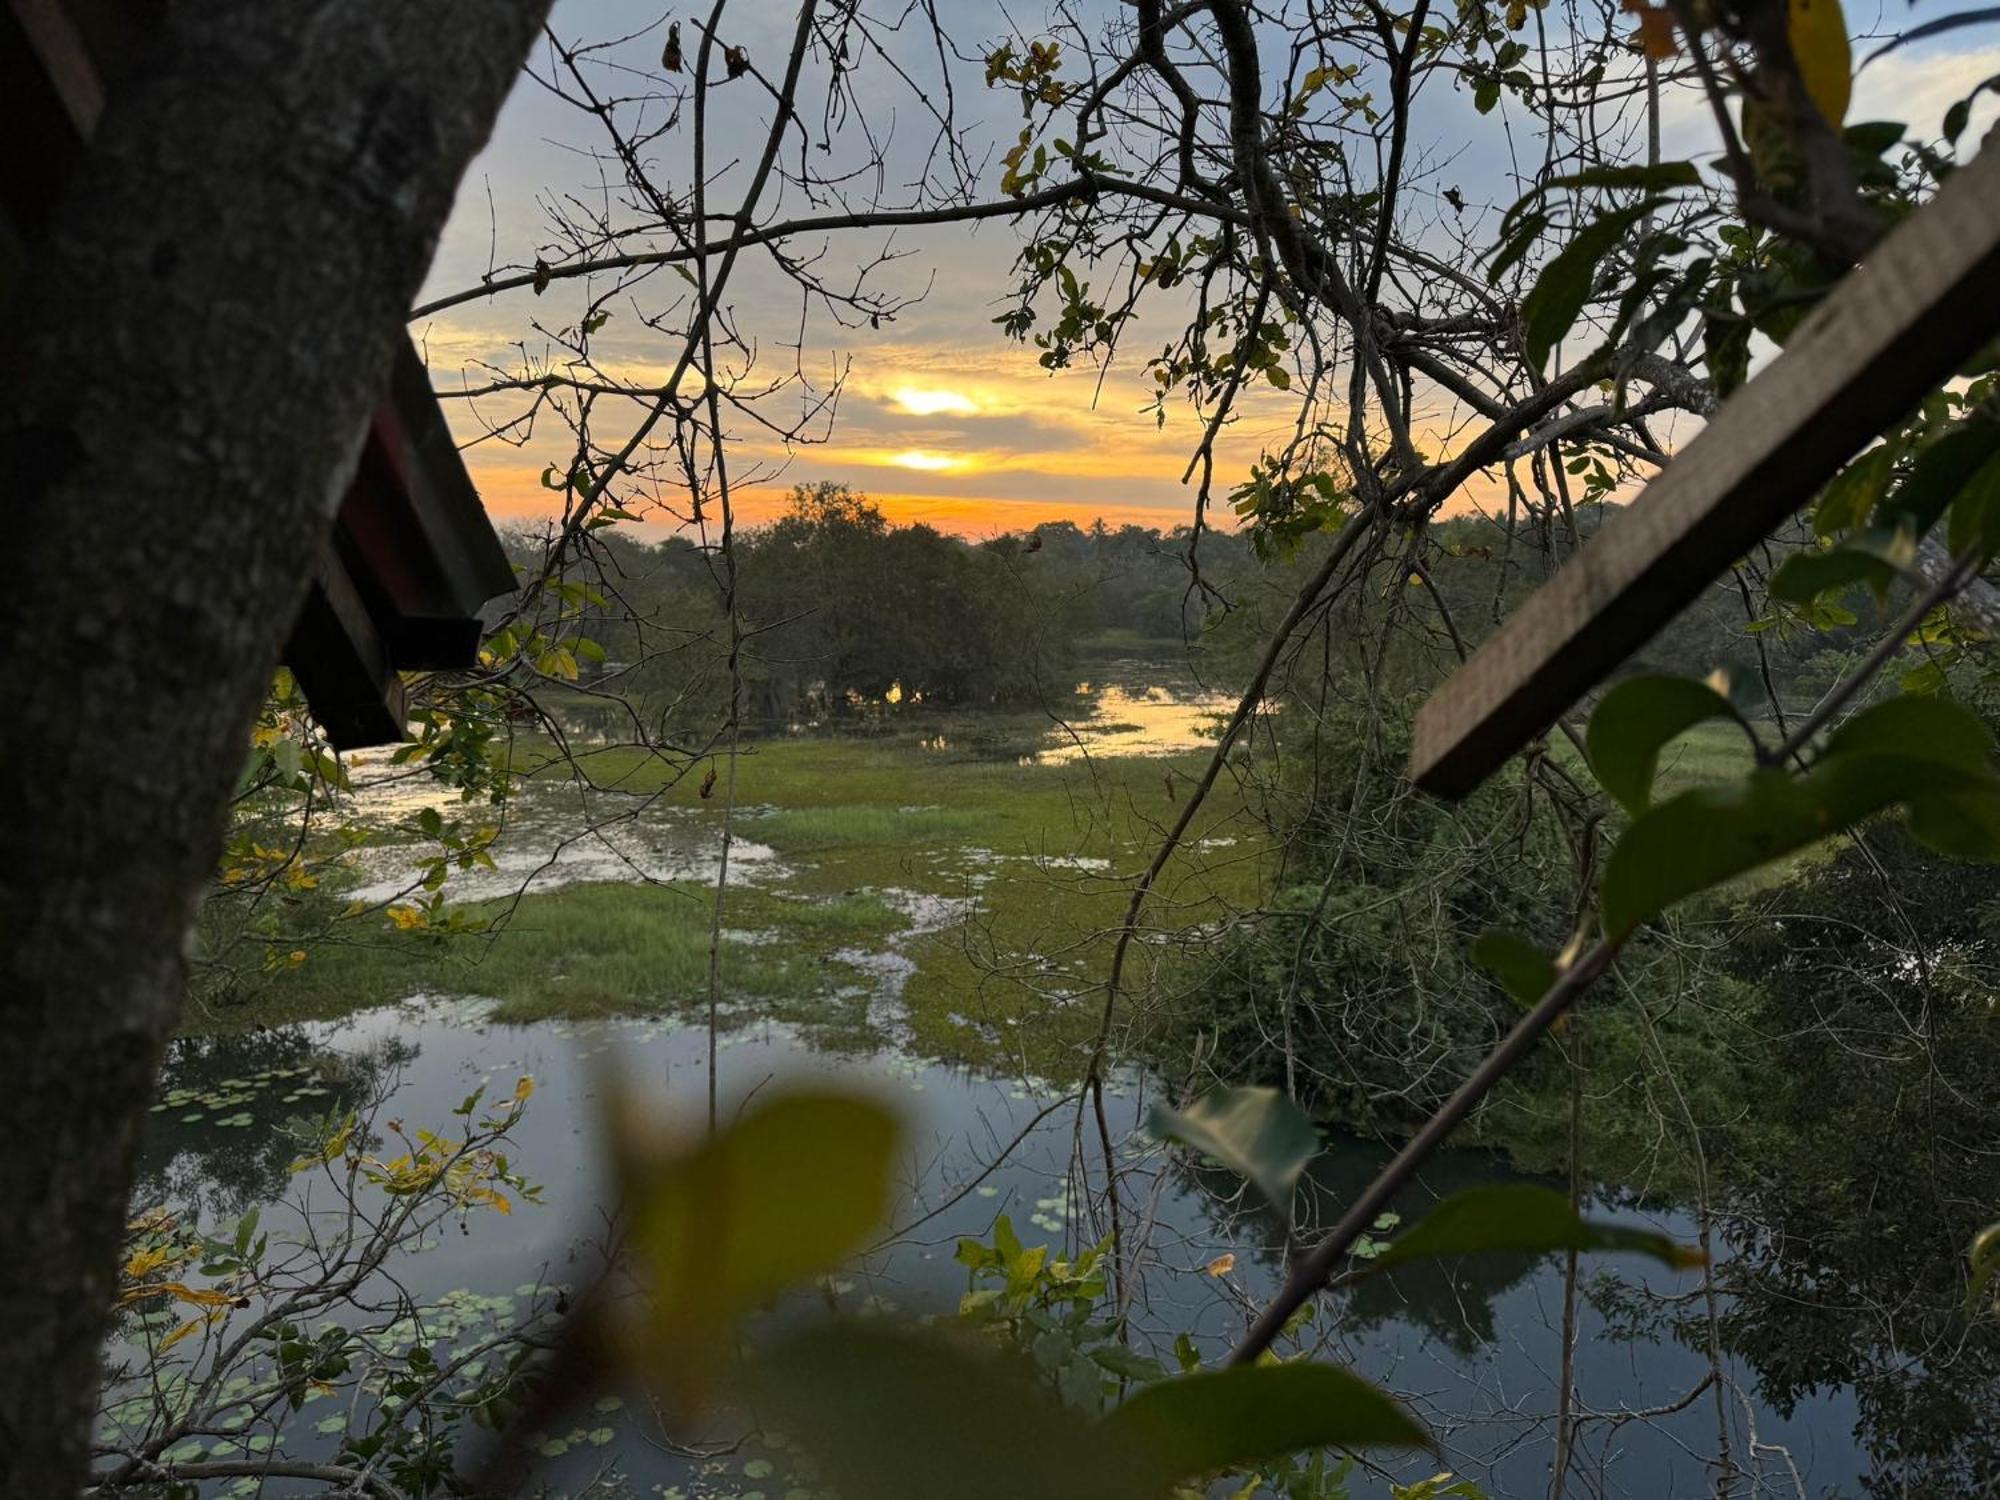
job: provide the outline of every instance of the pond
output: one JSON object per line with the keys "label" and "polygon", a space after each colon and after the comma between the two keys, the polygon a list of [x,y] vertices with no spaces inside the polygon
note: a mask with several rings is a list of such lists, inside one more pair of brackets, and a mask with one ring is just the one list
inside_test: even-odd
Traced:
{"label": "pond", "polygon": [[1074,692],[1084,713],[1064,718],[1047,743],[1028,754],[1033,763],[1060,764],[1091,757],[1169,755],[1213,742],[1220,724],[1236,706],[1236,698],[1200,681],[1184,665],[1176,667],[1142,659],[1120,658],[1106,662],[1095,678],[1079,682]]}
{"label": "pond", "polygon": [[[1066,716],[901,712],[846,735],[770,737],[745,750],[723,939],[727,995],[719,1075],[726,1104],[797,1078],[837,1078],[896,1099],[914,1123],[900,1223],[922,1223],[825,1291],[844,1307],[948,1312],[968,1286],[954,1240],[989,1236],[1002,1213],[1026,1240],[1075,1248],[1093,1236],[1071,1178],[1078,1120],[1063,1091],[1092,1029],[1104,940],[1214,732],[1230,705],[1183,667],[1131,658],[1095,668]],[[364,908],[341,939],[261,981],[282,1005],[211,1013],[223,1033],[176,1042],[147,1144],[140,1207],[161,1202],[223,1228],[254,1207],[267,1234],[296,1236],[306,1220],[285,1120],[372,1100],[378,1121],[440,1128],[471,1089],[538,1085],[509,1150],[544,1199],[441,1228],[383,1272],[427,1314],[400,1319],[397,1339],[478,1340],[590,1279],[611,1212],[596,1132],[607,1064],[689,1119],[707,1099],[706,1033],[688,1024],[704,994],[721,809],[690,778],[649,781],[603,750],[607,790],[536,778],[510,803],[493,870],[453,871],[443,893],[455,908],[506,917],[462,950],[397,930],[380,907],[409,889],[423,844],[409,824],[426,804],[456,818],[490,816],[372,758],[357,758],[350,814],[374,829],[327,899]],[[1663,1498],[1713,1493],[1721,1427],[1739,1466],[1730,1491],[1805,1496],[1894,1492],[1905,1428],[1968,1472],[1983,1464],[1991,1395],[1952,1405],[1980,1350],[1957,1319],[1959,1236],[1879,1204],[1829,1205],[1815,1173],[1788,1196],[1769,1182],[1724,1197],[1717,1249],[1741,1296],[1716,1308],[1727,1328],[1719,1391],[1711,1374],[1702,1283],[1629,1258],[1584,1258],[1573,1367],[1578,1436],[1569,1494]],[[1406,1397],[1439,1436],[1443,1454],[1389,1466],[1404,1480],[1448,1466],[1500,1495],[1546,1494],[1560,1390],[1567,1265],[1549,1258],[1477,1261],[1362,1280],[1333,1297],[1309,1334],[1323,1356],[1346,1361]],[[1128,1203],[1141,1204],[1133,1335],[1162,1350],[1185,1332],[1210,1359],[1227,1349],[1282,1269],[1279,1228],[1243,1206],[1234,1181],[1162,1154],[1141,1128],[1159,1081],[1128,1070],[1111,1103]],[[541,1436],[538,1476],[573,1494],[614,1463],[637,1494],[818,1500],[783,1448],[756,1442],[695,1458],[669,1449],[635,1397]],[[1161,894],[1182,931],[1210,931],[1263,901],[1268,827],[1224,785],[1190,834],[1185,882]],[[1315,1218],[1325,1223],[1382,1161],[1379,1145],[1336,1139],[1310,1176]],[[1500,1154],[1466,1149],[1441,1157],[1397,1211],[1411,1220],[1439,1193],[1511,1175]],[[1899,1234],[1946,1270],[1857,1315],[1857,1295],[1886,1281],[1872,1246]],[[330,1455],[350,1417],[311,1400],[284,1433],[289,1455]],[[1695,1239],[1697,1226],[1673,1204],[1606,1195],[1592,1211]],[[1758,1085],[1821,1113],[1809,1064]],[[211,1459],[244,1452],[255,1426],[196,1444]],[[1360,1475],[1355,1500],[1387,1496],[1381,1476]]]}
{"label": "pond", "polygon": [[[1043,714],[914,710],[864,726],[841,725],[849,737],[861,728],[943,760],[1002,761],[1026,767],[1075,765],[1093,758],[1178,756],[1208,746],[1236,700],[1201,682],[1185,663],[1124,656],[1106,661],[1074,689],[1073,701],[1053,705]],[[529,782],[517,793],[503,820],[503,835],[492,851],[494,868],[453,873],[449,893],[453,902],[473,902],[594,882],[650,883],[713,882],[720,853],[720,831],[706,816],[712,804],[680,805],[657,789],[639,790],[616,782],[594,786],[554,779]],[[395,766],[389,750],[369,750],[347,757],[354,793],[343,799],[342,815],[385,831],[429,808],[445,816],[464,815],[456,795],[432,781],[421,764]],[[361,848],[353,856],[363,878],[347,895],[372,906],[409,895],[424,854],[398,841]],[[752,804],[737,809],[741,820],[730,853],[731,881],[753,887],[782,881],[788,873],[772,848],[758,839],[757,819],[775,809]]]}
{"label": "pond", "polygon": [[[692,1122],[706,1101],[707,1037],[698,1027],[658,1021],[498,1026],[476,999],[427,996],[333,1022],[178,1044],[145,1152],[140,1200],[196,1204],[217,1224],[260,1206],[265,1234],[297,1232],[300,1183],[287,1169],[296,1146],[275,1129],[283,1118],[368,1092],[408,1128],[447,1124],[450,1107],[475,1087],[504,1093],[523,1075],[537,1088],[514,1134],[513,1165],[544,1189],[541,1201],[439,1233],[386,1269],[414,1302],[445,1307],[447,1334],[506,1317],[590,1276],[611,1208],[594,1126],[608,1065]],[[897,1223],[923,1222],[827,1289],[844,1307],[948,1312],[967,1285],[952,1250],[958,1235],[985,1237],[1003,1212],[1026,1241],[1074,1247],[1086,1237],[1069,1176],[1076,1113],[1049,1084],[930,1064],[895,1050],[860,1056],[817,1050],[788,1027],[756,1020],[726,1033],[717,1058],[724,1101],[741,1101],[786,1079],[836,1079],[892,1099],[911,1121],[908,1192]],[[1551,1257],[1477,1260],[1369,1279],[1341,1296],[1319,1324],[1326,1352],[1403,1394],[1440,1435],[1444,1464],[1502,1496],[1546,1492],[1560,1362],[1564,1263]],[[1275,1225],[1242,1207],[1230,1179],[1175,1163],[1148,1144],[1140,1127],[1154,1087],[1143,1074],[1121,1076],[1112,1101],[1131,1200],[1150,1204],[1134,1333],[1164,1349],[1186,1331],[1211,1358],[1226,1348],[1280,1272]],[[1601,1285],[1581,1305],[1575,1368],[1582,1427],[1572,1492],[1658,1498],[1708,1493],[1718,1418],[1704,1355],[1666,1336],[1621,1337],[1608,1310],[1621,1302]],[[751,1441],[722,1456],[690,1457],[663,1449],[638,1405],[614,1399],[574,1427],[539,1435],[539,1480],[579,1490],[614,1459],[636,1494],[783,1496],[803,1489],[786,1448]],[[1787,1420],[1759,1407],[1755,1373],[1733,1366],[1726,1411],[1739,1452],[1756,1451],[1764,1484],[1780,1493],[1840,1493],[1865,1471],[1852,1399],[1839,1392],[1806,1400]],[[1308,1179],[1315,1202],[1336,1206],[1380,1164],[1375,1145],[1336,1140]],[[1462,1151],[1443,1156],[1400,1210],[1414,1216],[1432,1195],[1510,1175],[1492,1154]],[[1699,1282],[1627,1258],[1587,1257],[1584,1277],[1684,1298]],[[293,1457],[331,1449],[343,1420],[309,1403],[285,1440]],[[1594,1212],[1692,1237],[1684,1215],[1600,1202]],[[1389,1467],[1406,1479],[1434,1473],[1440,1461],[1425,1456]],[[211,1453],[239,1452],[256,1428],[215,1439]]]}

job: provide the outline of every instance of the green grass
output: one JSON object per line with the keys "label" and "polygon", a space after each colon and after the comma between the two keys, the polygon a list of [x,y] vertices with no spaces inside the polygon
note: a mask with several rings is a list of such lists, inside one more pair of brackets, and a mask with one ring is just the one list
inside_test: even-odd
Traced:
{"label": "green grass", "polygon": [[[1695,725],[1663,746],[1657,765],[1654,794],[1657,799],[1705,782],[1724,781],[1741,777],[1754,766],[1754,757],[1742,729],[1733,723],[1710,721]],[[1586,784],[1594,784],[1583,757],[1565,736],[1553,731],[1548,738],[1550,754]]]}
{"label": "green grass", "polygon": [[[575,886],[526,897],[509,911],[504,901],[470,905],[465,910],[491,925],[486,932],[450,935],[394,932],[385,923],[379,933],[315,946],[304,963],[263,977],[239,1003],[224,1003],[190,1019],[190,1030],[209,1031],[335,1017],[351,1010],[395,1002],[419,991],[488,996],[501,1002],[495,1018],[507,1022],[677,1012],[705,1001],[713,896],[705,888],[681,892],[641,886],[600,884]],[[747,889],[730,893],[725,930],[757,937],[724,941],[725,992],[734,1000],[802,1001],[860,981],[854,969],[824,960],[829,947],[883,942],[905,919],[870,894],[833,901],[801,901]]]}
{"label": "green grass", "polygon": [[[1204,755],[1060,765],[1020,764],[1019,753],[981,754],[994,741],[1032,745],[1047,721],[999,715],[965,726],[942,714],[896,734],[785,738],[748,744],[737,769],[738,836],[773,847],[786,872],[780,879],[728,892],[725,929],[757,937],[724,946],[724,989],[737,1006],[811,1027],[832,1046],[879,1044],[864,995],[870,977],[830,954],[900,949],[917,964],[903,992],[905,1023],[920,1053],[952,1061],[1008,1063],[1054,1077],[1073,1075],[1096,1020],[1110,938],[1128,899],[1123,880],[1148,860]],[[495,996],[503,1020],[678,1012],[705,997],[712,890],[611,884],[570,887],[522,898],[495,932],[450,938],[397,933],[373,917],[362,941],[316,945],[303,965],[256,978],[242,1004],[188,1018],[194,1031],[330,1016],[428,991]],[[1158,898],[1181,923],[1254,901],[1263,862],[1237,792],[1225,777],[1194,833],[1236,836],[1230,851],[1191,852],[1168,865]],[[668,767],[627,748],[588,752],[592,778],[639,792],[667,787]],[[978,902],[972,922],[927,935],[912,935],[889,890]],[[700,768],[665,790],[665,801],[720,831],[722,797],[700,798]],[[544,765],[548,751],[532,747],[521,753],[524,771]],[[490,921],[505,906],[467,908]],[[940,734],[956,748],[923,749]]]}
{"label": "green grass", "polygon": [[945,841],[961,843],[987,831],[989,821],[976,810],[963,808],[857,805],[782,809],[742,825],[745,834],[791,855],[861,847],[878,847],[889,844],[932,845]]}
{"label": "green grass", "polygon": [[1753,769],[1755,762],[1748,741],[1740,728],[1732,723],[1713,721],[1699,724],[1667,745],[1660,756],[1655,785],[1655,797],[1663,797],[1702,783],[1739,779]]}

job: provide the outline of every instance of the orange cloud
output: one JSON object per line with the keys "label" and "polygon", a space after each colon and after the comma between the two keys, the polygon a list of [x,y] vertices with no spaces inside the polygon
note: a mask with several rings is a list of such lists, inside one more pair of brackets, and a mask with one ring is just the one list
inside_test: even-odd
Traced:
{"label": "orange cloud", "polygon": [[[1022,499],[998,496],[912,493],[869,491],[869,499],[896,525],[924,524],[944,532],[975,540],[1028,530],[1040,524],[1067,521],[1086,527],[1097,518],[1114,527],[1130,524],[1166,530],[1192,520],[1192,501],[1180,506],[1102,501],[1081,496],[1067,499]],[[760,524],[782,512],[788,490],[765,489],[747,492],[738,500],[737,515],[747,524]]]}

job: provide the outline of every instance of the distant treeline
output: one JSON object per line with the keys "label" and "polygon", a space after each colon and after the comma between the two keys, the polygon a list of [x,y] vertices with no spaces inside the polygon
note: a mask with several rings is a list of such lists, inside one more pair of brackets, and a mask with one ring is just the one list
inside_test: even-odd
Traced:
{"label": "distant treeline", "polygon": [[[1019,708],[1068,697],[1082,654],[1107,647],[1197,653],[1221,685],[1248,659],[1329,539],[1309,536],[1287,557],[1261,556],[1246,536],[1206,531],[1191,554],[1189,530],[1058,522],[976,543],[921,525],[893,526],[871,500],[842,484],[798,486],[778,520],[742,533],[735,544],[745,714],[753,724],[838,716],[884,704]],[[1549,574],[1549,556],[1563,557],[1603,519],[1590,509],[1568,537],[1515,532],[1477,516],[1438,521],[1399,552],[1366,560],[1374,585],[1346,592],[1342,609],[1357,628],[1326,637],[1334,664],[1391,696],[1425,692]],[[603,648],[604,663],[584,670],[644,704],[650,716],[709,722],[726,706],[728,626],[722,605],[723,559],[682,536],[653,544],[609,530],[599,533],[599,572],[585,582],[605,599],[582,621],[582,632]],[[1741,592],[1726,578],[1647,648],[1631,668],[1703,672],[1726,665],[1753,699],[1767,676],[1789,697],[1828,676],[1844,648],[1841,634],[1750,634]],[[1381,635],[1358,616],[1397,611],[1408,628]],[[1366,660],[1341,643],[1376,642]]]}
{"label": "distant treeline", "polygon": [[[874,503],[843,485],[821,484],[795,488],[781,517],[738,536],[735,552],[745,715],[764,724],[847,714],[890,702],[956,707],[1022,707],[1069,698],[1080,654],[1095,637],[1173,641],[1201,627],[1201,610],[1190,605],[1183,537],[1137,527],[1051,525],[1030,533],[972,543],[923,525],[893,526]],[[726,702],[728,625],[722,604],[724,565],[717,551],[678,536],[654,545],[607,530],[598,534],[600,568],[585,583],[605,599],[580,622],[583,633],[604,649],[602,666],[583,665],[587,676],[643,700],[649,713],[693,722],[716,714]],[[521,553],[539,555],[539,544],[522,537]]]}

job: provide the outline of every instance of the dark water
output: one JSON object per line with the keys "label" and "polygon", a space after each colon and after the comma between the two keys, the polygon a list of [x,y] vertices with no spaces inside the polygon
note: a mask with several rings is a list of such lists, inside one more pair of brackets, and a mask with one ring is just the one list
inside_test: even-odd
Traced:
{"label": "dark water", "polygon": [[[360,1015],[340,1023],[183,1045],[169,1067],[145,1160],[141,1200],[195,1205],[218,1225],[256,1205],[273,1239],[298,1231],[298,1184],[278,1121],[374,1090],[384,1097],[382,1117],[444,1127],[452,1105],[481,1084],[504,1094],[525,1074],[538,1089],[514,1137],[514,1165],[543,1188],[543,1202],[446,1229],[389,1269],[418,1302],[454,1301],[478,1317],[504,1319],[589,1276],[607,1205],[593,1122],[605,1063],[650,1087],[663,1108],[698,1120],[706,1097],[705,1037],[664,1022],[491,1026],[466,1004],[432,1000]],[[1442,1438],[1445,1464],[1424,1456],[1393,1470],[1408,1481],[1447,1466],[1503,1496],[1546,1494],[1560,1359],[1564,1264],[1556,1257],[1479,1261],[1371,1279],[1336,1299],[1316,1326],[1326,1350],[1405,1396]],[[1112,1124],[1125,1140],[1128,1213],[1148,1220],[1136,1322],[1140,1336],[1166,1345],[1186,1330],[1212,1355],[1227,1347],[1279,1271],[1275,1225],[1241,1207],[1232,1181],[1169,1163],[1134,1129],[1149,1102],[1145,1079],[1121,1080]],[[837,1079],[879,1091],[911,1119],[905,1225],[954,1194],[1059,1095],[1043,1084],[981,1076],[898,1057],[849,1058],[815,1051],[782,1027],[760,1023],[726,1036],[720,1067],[724,1097],[736,1101],[781,1079]],[[1589,1299],[1581,1306],[1575,1388],[1585,1418],[1570,1493],[1653,1497],[1709,1494],[1719,1419],[1712,1390],[1667,1415],[1620,1417],[1678,1403],[1709,1373],[1707,1356],[1662,1334],[1620,1338]],[[1024,1241],[1075,1245],[1094,1237],[1074,1205],[1070,1173],[1076,1118],[1068,1106],[1053,1112],[973,1191],[827,1290],[843,1305],[949,1310],[967,1285],[951,1254],[958,1235],[986,1236],[997,1213],[1009,1213]],[[753,1444],[720,1458],[691,1459],[661,1451],[626,1402],[548,1435],[539,1480],[576,1490],[615,1457],[635,1493],[809,1498],[784,1447]],[[1761,1483],[1775,1495],[1851,1492],[1868,1463],[1855,1437],[1855,1402],[1841,1391],[1807,1400],[1786,1420],[1760,1402],[1755,1373],[1733,1365],[1725,1408],[1739,1465],[1754,1452]],[[1351,1141],[1332,1146],[1310,1179],[1321,1213],[1344,1199],[1380,1162],[1376,1147]],[[1447,1154],[1401,1210],[1414,1217],[1430,1196],[1508,1174],[1488,1153]],[[1588,1257],[1583,1274],[1670,1295],[1695,1293],[1700,1282],[1626,1257]],[[334,1438],[315,1436],[325,1412],[309,1402],[284,1440],[293,1456],[329,1452]],[[1683,1215],[1600,1204],[1595,1211],[1693,1238]],[[1386,1495],[1382,1482],[1357,1475],[1356,1496]],[[1205,1269],[1225,1254],[1237,1257],[1224,1277]]]}

